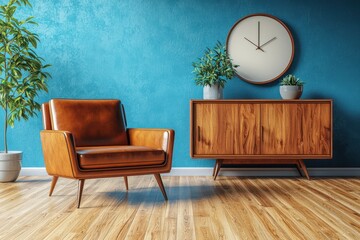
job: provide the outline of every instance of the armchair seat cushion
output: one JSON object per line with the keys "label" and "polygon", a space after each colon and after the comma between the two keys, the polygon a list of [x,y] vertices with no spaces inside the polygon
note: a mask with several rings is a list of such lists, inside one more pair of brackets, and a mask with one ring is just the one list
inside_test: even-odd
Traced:
{"label": "armchair seat cushion", "polygon": [[155,149],[143,146],[121,145],[123,146],[107,146],[85,147],[80,147],[76,148],[76,152],[79,160],[80,167],[83,169],[101,169],[123,167],[150,166],[148,165],[160,165],[165,162],[166,157],[164,151],[160,149]]}

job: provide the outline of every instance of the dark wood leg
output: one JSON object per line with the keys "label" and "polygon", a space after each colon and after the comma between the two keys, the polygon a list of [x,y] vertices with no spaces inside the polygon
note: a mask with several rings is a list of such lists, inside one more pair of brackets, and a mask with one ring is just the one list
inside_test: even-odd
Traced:
{"label": "dark wood leg", "polygon": [[168,199],[163,183],[161,178],[160,174],[154,174],[155,177],[162,193],[165,200],[167,201]]}
{"label": "dark wood leg", "polygon": [[218,159],[217,158],[216,163],[214,167],[214,173],[213,177],[214,175],[214,179],[215,181],[218,175],[222,164],[222,160]]}
{"label": "dark wood leg", "polygon": [[78,195],[77,197],[78,201],[77,208],[81,207],[80,206],[82,195],[84,184],[85,180],[84,179],[80,179],[78,182]]}
{"label": "dark wood leg", "polygon": [[52,183],[51,181],[51,186],[49,194],[49,196],[51,196],[56,185],[58,178],[57,176],[53,176]]}
{"label": "dark wood leg", "polygon": [[212,176],[214,177],[215,175],[217,164],[217,159],[214,165]]}
{"label": "dark wood leg", "polygon": [[303,176],[302,172],[301,171],[301,166],[298,160],[296,163],[296,167],[301,177],[302,176]]}
{"label": "dark wood leg", "polygon": [[128,185],[128,180],[127,176],[124,176],[124,180],[127,192],[129,190]]}
{"label": "dark wood leg", "polygon": [[301,168],[303,171],[308,180],[310,180],[310,177],[307,170],[305,163],[304,164],[303,160],[299,160],[298,163],[300,164]]}

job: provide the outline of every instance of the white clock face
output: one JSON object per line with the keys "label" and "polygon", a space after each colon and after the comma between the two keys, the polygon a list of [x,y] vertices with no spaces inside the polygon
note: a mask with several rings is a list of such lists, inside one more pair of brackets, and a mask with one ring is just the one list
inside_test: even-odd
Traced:
{"label": "white clock face", "polygon": [[245,17],[239,20],[230,31],[227,38],[227,50],[229,55],[232,60],[234,65],[239,65],[235,70],[239,77],[249,82],[257,84],[267,83],[275,80],[285,73],[292,63],[294,52],[294,44],[292,35],[284,23],[272,16],[268,15],[257,14]]}

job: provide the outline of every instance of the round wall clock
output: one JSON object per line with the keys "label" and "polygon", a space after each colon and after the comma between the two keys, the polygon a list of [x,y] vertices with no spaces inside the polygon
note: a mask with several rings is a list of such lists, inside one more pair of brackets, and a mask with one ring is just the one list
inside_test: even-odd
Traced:
{"label": "round wall clock", "polygon": [[294,41],[291,33],[285,24],[276,17],[266,14],[253,14],[245,17],[236,22],[229,32],[226,45],[228,54],[232,60],[234,65],[240,65],[235,69],[237,75],[242,79],[248,82],[256,84],[264,84],[275,80],[282,76],[288,69],[293,61],[294,51]]}

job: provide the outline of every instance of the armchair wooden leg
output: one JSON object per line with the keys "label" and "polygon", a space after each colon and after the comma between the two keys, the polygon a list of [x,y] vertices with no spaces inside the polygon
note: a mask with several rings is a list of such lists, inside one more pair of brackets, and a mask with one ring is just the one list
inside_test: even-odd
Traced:
{"label": "armchair wooden leg", "polygon": [[168,199],[163,183],[161,178],[160,174],[154,174],[155,177],[162,193],[165,200],[167,201]]}
{"label": "armchair wooden leg", "polygon": [[128,180],[127,176],[124,176],[124,180],[127,192],[129,190],[128,185]]}
{"label": "armchair wooden leg", "polygon": [[82,195],[84,184],[85,180],[84,179],[80,179],[78,182],[78,194],[77,198],[78,202],[77,204],[77,208],[81,207],[80,206]]}
{"label": "armchair wooden leg", "polygon": [[56,185],[58,178],[57,176],[53,176],[52,182],[51,183],[51,187],[49,192],[49,196],[51,196]]}

